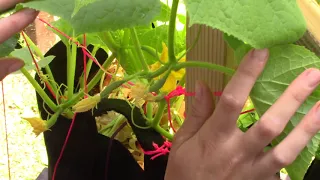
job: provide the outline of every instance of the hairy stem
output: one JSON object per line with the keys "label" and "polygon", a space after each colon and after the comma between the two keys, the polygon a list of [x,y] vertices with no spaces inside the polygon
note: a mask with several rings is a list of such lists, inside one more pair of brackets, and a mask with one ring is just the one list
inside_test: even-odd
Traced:
{"label": "hairy stem", "polygon": [[47,128],[49,129],[56,123],[58,118],[63,111],[64,110],[60,108],[50,117],[51,118],[47,120],[46,123]]}
{"label": "hairy stem", "polygon": [[23,73],[23,74],[28,80],[32,85],[43,100],[49,107],[51,110],[55,112],[57,110],[57,106],[56,105],[45,92],[37,82],[29,73],[24,67],[19,70]]}
{"label": "hairy stem", "polygon": [[[89,58],[87,64],[86,71],[86,75],[83,74],[81,77],[80,84],[80,86],[83,90],[84,86],[84,77],[85,75],[87,80],[88,79],[91,69],[93,61],[93,60]],[[93,49],[92,54],[92,55],[94,58],[96,54],[99,49],[98,45],[97,47],[96,45]]]}
{"label": "hairy stem", "polygon": [[117,52],[120,47],[114,40],[110,32],[108,31],[104,32],[98,33],[99,36],[106,45],[107,45],[111,52]]}
{"label": "hairy stem", "polygon": [[177,61],[176,60],[174,49],[174,39],[175,35],[176,19],[177,12],[179,1],[180,0],[173,0],[172,5],[170,18],[168,30],[168,54],[169,62],[173,63]]}
{"label": "hairy stem", "polygon": [[149,68],[142,51],[141,48],[140,41],[139,41],[137,33],[135,28],[130,28],[131,35],[133,42],[134,45],[140,61],[144,70],[147,71],[149,70]]}
{"label": "hairy stem", "polygon": [[149,103],[151,102],[147,103],[146,109],[147,113],[147,117],[148,119],[152,119],[153,117],[153,107],[151,103]]}
{"label": "hairy stem", "polygon": [[166,106],[166,102],[167,101],[163,100],[159,102],[158,110],[155,116],[155,117],[152,122],[152,127],[154,128],[159,125],[160,122],[164,112]]}
{"label": "hairy stem", "polygon": [[69,51],[67,61],[67,77],[68,95],[68,99],[71,99],[73,96],[74,90],[74,86],[75,72],[76,66],[77,50],[77,46],[76,44],[72,44],[71,47],[71,53],[70,51],[70,47],[67,46],[67,51]]}
{"label": "hairy stem", "polygon": [[[94,77],[88,84],[88,92],[94,88],[99,81],[104,72],[101,68],[98,72]],[[78,94],[71,99],[65,103],[61,105],[63,108],[67,108],[71,106],[76,103],[76,102],[80,100],[80,99],[84,94],[84,90],[83,90],[79,92],[78,93]],[[115,54],[112,54],[104,63],[102,66],[104,68],[108,67],[112,62],[115,57]]]}
{"label": "hairy stem", "polygon": [[206,69],[216,70],[216,71],[224,73],[231,76],[233,75],[235,71],[232,69],[219,65],[211,63],[196,61],[186,61],[188,62],[184,62],[176,64],[173,68],[176,71],[180,70],[182,68],[193,67],[208,68]]}
{"label": "hairy stem", "polygon": [[173,135],[171,134],[167,131],[160,127],[160,125],[155,126],[157,127],[153,127],[157,132],[164,136],[168,139],[170,140],[168,141],[172,141],[173,139]]}
{"label": "hairy stem", "polygon": [[[23,34],[27,42],[31,48],[33,51],[34,49],[35,54],[42,59],[44,59],[44,56],[41,51],[34,43],[26,33]],[[54,92],[57,92],[57,88],[55,84],[55,80],[51,70],[49,66],[45,66],[45,69],[50,81],[47,81],[47,83],[49,83],[52,88]]]}
{"label": "hairy stem", "polygon": [[158,69],[155,71],[148,74],[147,77],[148,79],[152,79],[159,76],[164,73],[169,69],[169,65],[165,64],[167,65],[162,66]]}

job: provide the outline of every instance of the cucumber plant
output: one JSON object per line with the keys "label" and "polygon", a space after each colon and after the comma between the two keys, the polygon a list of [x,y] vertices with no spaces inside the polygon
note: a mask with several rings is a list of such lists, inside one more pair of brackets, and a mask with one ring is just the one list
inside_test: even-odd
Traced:
{"label": "cucumber plant", "polygon": [[[47,130],[55,123],[57,115],[62,115],[68,118],[72,118],[74,113],[93,109],[104,98],[121,98],[140,108],[149,128],[153,128],[171,141],[174,134],[164,118],[171,112],[178,128],[183,122],[183,117],[176,112],[180,110],[183,97],[175,98],[169,102],[173,108],[168,108],[164,97],[179,85],[184,86],[185,68],[194,67],[207,68],[230,75],[234,73],[233,69],[219,65],[185,59],[185,55],[187,50],[185,40],[187,27],[186,22],[186,14],[189,16],[189,25],[198,24],[205,25],[224,32],[224,39],[234,51],[235,58],[238,64],[246,52],[253,48],[261,49],[267,47],[270,51],[270,57],[265,69],[255,85],[250,95],[250,107],[255,107],[255,112],[249,116],[240,115],[238,123],[240,129],[245,130],[253,123],[275,102],[297,75],[307,68],[313,67],[320,68],[320,59],[315,54],[304,47],[293,44],[303,36],[307,29],[305,20],[296,2],[284,0],[261,0],[257,1],[241,0],[186,0],[182,2],[178,0],[165,1],[155,0],[125,0],[121,1],[113,0],[104,1],[100,0],[32,0],[19,4],[16,9],[27,7],[47,12],[60,18],[54,22],[48,28],[58,35],[67,48],[67,84],[56,84],[48,66],[53,57],[44,57],[36,46],[27,36],[20,43],[23,49],[15,49],[15,45],[19,40],[19,35],[13,37],[0,46],[2,56],[14,56],[25,60],[27,66],[20,70],[28,79],[49,107],[54,113],[44,122]],[[285,168],[292,180],[298,180],[302,179],[318,149],[320,134],[317,134],[291,165]],[[291,119],[283,132],[272,142],[273,146],[284,139],[316,102],[319,97],[319,87],[305,102]],[[46,68],[47,74],[40,74],[47,88],[51,87],[57,101],[53,102],[43,90],[42,86],[33,80],[28,71],[36,67],[27,51],[26,43],[30,46],[34,55],[40,59],[39,63],[40,67]],[[81,47],[88,60],[78,84],[74,84],[74,73],[77,62],[77,47]],[[88,77],[92,63],[98,63],[95,59],[95,49],[103,48],[110,56],[100,65],[101,69],[92,77]],[[114,126],[122,121],[118,120],[110,123],[100,132],[109,135],[115,130]],[[93,51],[87,51],[86,44],[94,45]],[[179,8],[185,9],[186,13],[177,14]],[[134,85],[130,88],[130,96],[126,90],[127,85]],[[92,94],[92,89],[99,89],[97,93]],[[66,87],[64,92],[59,91],[62,86]],[[95,97],[83,99],[87,95]],[[82,107],[89,104],[93,106]],[[243,109],[248,110],[248,106]]]}

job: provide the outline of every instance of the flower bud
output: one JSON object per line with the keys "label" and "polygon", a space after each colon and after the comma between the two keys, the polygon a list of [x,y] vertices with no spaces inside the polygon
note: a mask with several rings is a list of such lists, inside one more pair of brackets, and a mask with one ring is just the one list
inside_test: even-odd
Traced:
{"label": "flower bud", "polygon": [[77,113],[85,112],[89,111],[89,110],[94,108],[99,103],[101,99],[99,94],[96,95],[91,97],[89,97],[84,99],[80,101],[75,105],[73,107],[73,111]]}

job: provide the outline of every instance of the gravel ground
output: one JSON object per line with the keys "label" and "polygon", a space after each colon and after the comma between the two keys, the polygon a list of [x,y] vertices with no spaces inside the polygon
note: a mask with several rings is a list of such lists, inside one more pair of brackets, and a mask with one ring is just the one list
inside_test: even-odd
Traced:
{"label": "gravel ground", "polygon": [[[11,180],[34,180],[46,166],[47,162],[46,152],[43,137],[41,134],[37,138],[32,132],[32,127],[24,120],[20,117],[31,117],[38,116],[38,111],[36,103],[35,93],[32,87],[24,76],[20,74],[7,76],[4,81],[4,89],[7,121],[8,139],[10,163]],[[5,137],[5,126],[2,94],[2,90],[0,90],[0,131],[0,179],[3,180],[9,179],[8,172],[6,144],[7,144]]]}

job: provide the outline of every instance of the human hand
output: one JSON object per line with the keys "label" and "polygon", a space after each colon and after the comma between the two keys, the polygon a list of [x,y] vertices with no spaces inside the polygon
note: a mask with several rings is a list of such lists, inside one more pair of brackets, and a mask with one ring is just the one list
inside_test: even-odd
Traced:
{"label": "human hand", "polygon": [[315,105],[292,132],[280,143],[271,150],[264,152],[264,148],[276,137],[281,133],[290,119],[306,99],[319,84],[320,80],[320,71],[317,69],[308,69],[298,76],[290,85],[283,94],[253,126],[245,133],[238,129],[236,122],[255,82],[262,71],[268,59],[268,50],[253,50],[247,54],[229,83],[226,87],[219,101],[215,110],[213,110],[213,99],[212,94],[207,86],[202,83],[197,83],[195,101],[184,123],[175,136],[170,152],[165,180],[172,180],[176,179],[191,180],[264,180],[279,179],[275,174],[282,168],[292,163],[307,144],[320,129],[320,111],[319,102]]}
{"label": "human hand", "polygon": [[[34,20],[38,14],[38,12],[34,10],[30,9],[24,9],[8,17],[0,19],[0,45],[12,36],[17,33],[24,29],[25,27],[34,21]],[[15,58],[0,58],[0,81],[2,81],[5,76],[11,73],[20,69],[20,68],[24,66],[24,62],[22,60]],[[18,3],[23,2],[23,0],[0,0],[0,12],[2,12],[14,6]]]}

